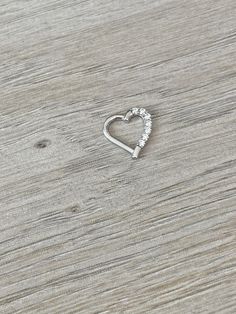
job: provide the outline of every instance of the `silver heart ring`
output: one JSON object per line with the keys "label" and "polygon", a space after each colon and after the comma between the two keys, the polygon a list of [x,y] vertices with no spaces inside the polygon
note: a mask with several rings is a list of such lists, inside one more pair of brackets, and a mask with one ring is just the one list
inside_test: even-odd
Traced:
{"label": "silver heart ring", "polygon": [[[133,159],[137,159],[142,149],[146,144],[149,138],[152,131],[152,122],[151,115],[143,108],[132,108],[124,115],[115,115],[111,117],[110,117],[105,121],[104,126],[103,132],[105,136],[109,141],[125,150],[131,154]],[[135,148],[134,149],[128,146],[122,142],[110,135],[109,128],[112,123],[117,120],[121,120],[127,123],[134,117],[138,117],[142,118],[144,127],[144,129],[143,133],[141,137],[138,141]]]}

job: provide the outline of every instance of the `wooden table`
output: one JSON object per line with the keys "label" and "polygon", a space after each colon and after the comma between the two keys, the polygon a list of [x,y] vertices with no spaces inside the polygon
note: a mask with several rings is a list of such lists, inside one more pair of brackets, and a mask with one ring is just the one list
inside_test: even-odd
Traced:
{"label": "wooden table", "polygon": [[[129,313],[188,314],[192,313],[223,314],[236,313],[236,244],[235,240],[236,204],[236,0],[77,0],[1,0],[0,5],[0,122],[0,313],[66,314],[73,313],[86,314]],[[103,123],[108,116],[118,113],[124,114],[130,107],[145,107],[152,113],[154,128],[150,142],[136,162],[128,154],[107,141],[102,133]],[[141,130],[140,120],[126,125],[117,122],[112,131],[130,145],[135,142]]]}

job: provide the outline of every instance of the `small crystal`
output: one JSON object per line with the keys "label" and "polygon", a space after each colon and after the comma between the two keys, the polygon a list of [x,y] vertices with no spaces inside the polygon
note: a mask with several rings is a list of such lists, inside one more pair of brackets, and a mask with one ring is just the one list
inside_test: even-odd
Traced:
{"label": "small crystal", "polygon": [[146,120],[147,120],[151,119],[151,115],[148,113],[146,113],[144,117]]}
{"label": "small crystal", "polygon": [[145,141],[143,140],[139,140],[139,144],[138,142],[139,147],[143,148],[145,145]]}
{"label": "small crystal", "polygon": [[142,139],[145,141],[147,141],[149,137],[148,134],[143,134]]}
{"label": "small crystal", "polygon": [[139,110],[138,108],[132,108],[132,113],[135,115],[137,115]]}
{"label": "small crystal", "polygon": [[145,126],[147,127],[151,127],[152,125],[152,124],[151,120],[149,120],[145,122]]}
{"label": "small crystal", "polygon": [[146,110],[143,108],[140,109],[140,114],[141,116],[145,116],[146,114]]}
{"label": "small crystal", "polygon": [[145,129],[144,129],[146,134],[149,134],[147,135],[151,134],[151,128],[149,127],[145,127]]}

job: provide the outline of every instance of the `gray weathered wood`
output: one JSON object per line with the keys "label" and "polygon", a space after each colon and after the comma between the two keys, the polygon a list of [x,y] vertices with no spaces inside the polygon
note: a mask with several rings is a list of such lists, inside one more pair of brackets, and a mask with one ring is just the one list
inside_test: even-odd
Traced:
{"label": "gray weathered wood", "polygon": [[[119,0],[68,1],[64,0],[42,0],[18,1],[0,0],[0,85],[1,89],[0,112],[0,312],[6,314],[35,313],[39,314],[100,313],[132,313],[187,314],[191,313],[222,314],[236,313],[236,252],[235,248],[236,192],[236,0]],[[146,107],[154,116],[154,131],[150,142],[139,160],[133,161],[127,153],[109,143],[102,134],[104,120],[111,115],[124,112],[133,106]],[[135,140],[138,134],[135,127],[118,124],[114,131],[130,144]]]}

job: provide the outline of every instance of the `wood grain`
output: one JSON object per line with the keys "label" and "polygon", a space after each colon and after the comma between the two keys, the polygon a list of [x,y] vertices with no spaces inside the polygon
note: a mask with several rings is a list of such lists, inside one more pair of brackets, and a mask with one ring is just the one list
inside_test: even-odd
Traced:
{"label": "wood grain", "polygon": [[[223,314],[236,313],[236,245],[235,241],[236,203],[236,0],[119,0],[68,1],[64,0],[2,0],[0,4],[0,77],[1,94],[0,107],[0,290],[0,313],[8,314],[33,313],[42,314],[96,313]],[[150,143],[136,162],[126,153],[109,143],[102,134],[103,121],[110,115],[126,112],[132,106],[145,107],[154,115],[154,130]],[[134,143],[139,130],[132,124],[126,127],[121,124],[115,125],[115,132],[128,143]]]}

